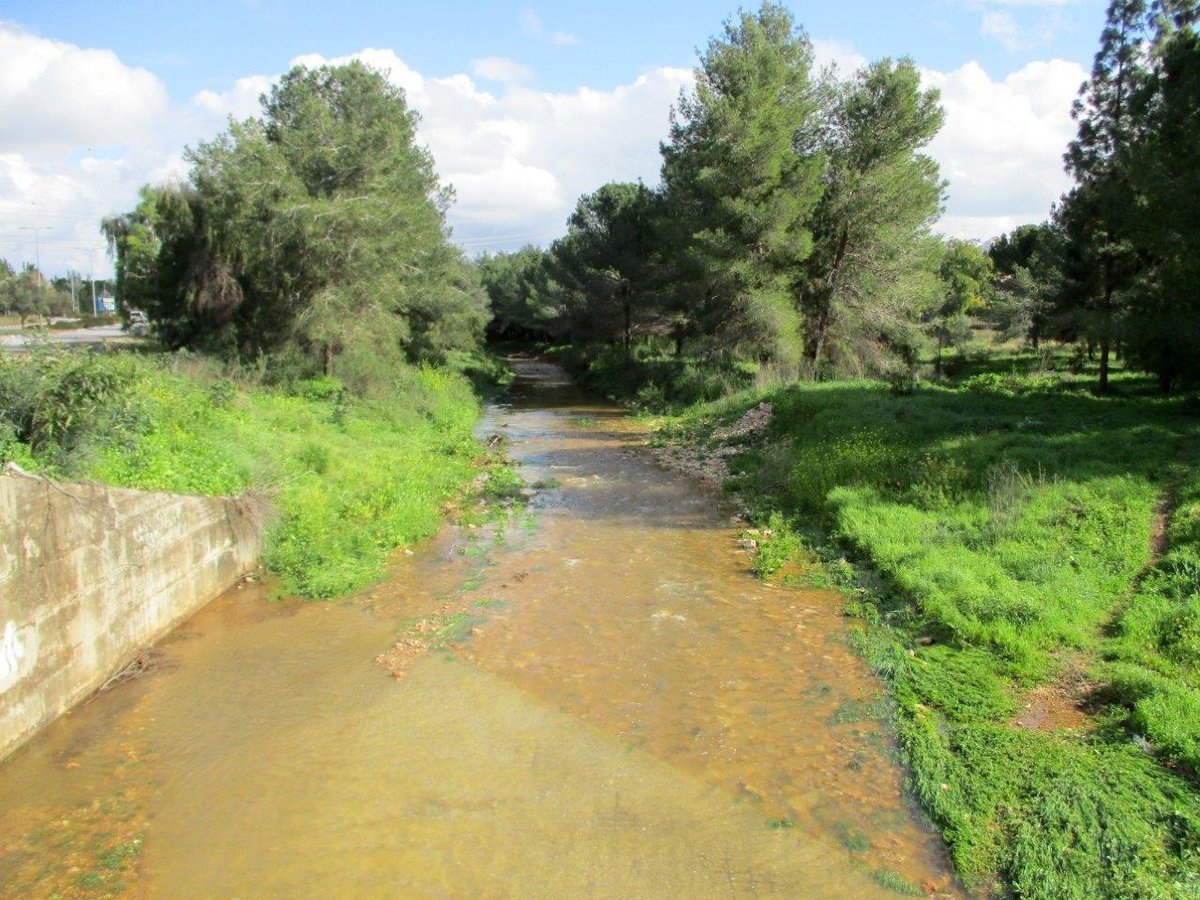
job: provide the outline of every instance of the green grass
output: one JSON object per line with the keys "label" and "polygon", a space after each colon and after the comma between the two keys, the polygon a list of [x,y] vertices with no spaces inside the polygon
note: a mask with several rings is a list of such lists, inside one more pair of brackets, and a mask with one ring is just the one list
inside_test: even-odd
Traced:
{"label": "green grass", "polygon": [[[900,738],[912,790],[945,835],[959,873],[976,892],[1009,891],[1022,898],[1200,897],[1200,418],[1184,399],[1153,397],[1143,380],[1118,372],[1112,398],[1092,395],[1090,372],[1021,372],[1007,359],[990,369],[976,359],[958,386],[921,385],[904,397],[875,382],[810,383],[742,393],[690,408],[666,422],[662,439],[700,441],[765,398],[775,406],[770,431],[731,461],[732,482],[773,535],[756,567],[764,574],[779,569],[790,546],[809,559],[804,581],[845,590],[848,610],[868,623],[851,638],[892,689],[892,722]],[[1097,688],[1088,699],[1095,713],[1088,729],[1033,731],[1012,722],[1032,687],[1054,681],[1068,659],[1082,660]],[[1149,570],[1151,525],[1156,506],[1167,493],[1175,497],[1168,554]]]}
{"label": "green grass", "polygon": [[[211,365],[192,359],[51,354],[0,360],[0,413],[0,453],[25,467],[63,478],[84,478],[127,487],[189,494],[222,495],[253,491],[269,497],[278,513],[269,531],[263,562],[282,577],[281,592],[312,598],[337,597],[379,576],[394,550],[435,533],[442,519],[444,506],[473,475],[472,464],[480,449],[471,435],[479,405],[465,376],[432,368],[402,368],[394,373],[390,383],[365,399],[351,398],[333,379],[313,379],[285,392],[218,376]],[[38,441],[40,419],[58,422],[58,432]],[[110,378],[104,396],[92,397],[97,376]]]}

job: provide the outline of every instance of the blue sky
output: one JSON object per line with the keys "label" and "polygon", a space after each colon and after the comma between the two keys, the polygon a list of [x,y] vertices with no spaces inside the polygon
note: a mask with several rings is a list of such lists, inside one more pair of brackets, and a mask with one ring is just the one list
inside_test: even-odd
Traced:
{"label": "blue sky", "polygon": [[[19,0],[7,4],[3,17],[49,37],[83,46],[112,48],[126,63],[151,69],[180,97],[221,87],[246,74],[280,72],[298,55],[315,52],[335,58],[370,47],[391,48],[417,70],[435,77],[466,71],[474,59],[501,55],[533,68],[539,87],[564,92],[584,84],[599,89],[611,88],[650,67],[687,65],[737,6],[723,1],[567,3],[535,7],[525,3],[291,3],[274,0],[108,4]],[[824,1],[787,4],[812,38],[847,42],[867,58],[910,55],[925,67],[947,71],[973,59],[994,76],[1030,60],[1059,57],[1089,64],[1104,17],[1104,2],[1013,0],[998,2],[848,0],[834,3]],[[981,33],[985,15],[1010,15],[1018,31],[1008,40]],[[554,42],[555,35],[571,36],[575,43]],[[529,13],[542,23],[540,35],[530,22]]]}
{"label": "blue sky", "polygon": [[[216,135],[228,115],[251,114],[257,94],[298,58],[312,64],[377,51],[366,60],[390,71],[425,117],[421,137],[431,148],[443,177],[454,183],[460,200],[451,216],[456,236],[468,250],[515,248],[525,241],[544,243],[558,234],[577,195],[608,180],[657,176],[657,142],[665,132],[668,110],[702,47],[736,8],[721,2],[569,4],[338,3],[296,4],[274,0],[108,4],[9,0],[0,14],[0,257],[29,262],[35,226],[45,269],[107,267],[95,229],[99,216],[131,207],[138,183],[183,175],[182,146]],[[848,1],[788,4],[824,60],[839,59],[844,70],[868,58],[909,55],[924,69],[927,84],[942,89],[948,127],[930,149],[950,183],[944,232],[981,238],[1043,215],[1064,185],[1059,157],[1072,129],[1066,112],[1094,52],[1106,4],[1092,0],[925,0],[904,3]]]}

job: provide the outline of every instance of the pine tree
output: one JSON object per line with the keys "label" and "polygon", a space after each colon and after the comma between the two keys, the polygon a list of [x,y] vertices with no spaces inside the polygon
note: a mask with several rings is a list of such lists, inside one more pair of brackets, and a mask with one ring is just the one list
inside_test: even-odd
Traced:
{"label": "pine tree", "polygon": [[813,249],[808,219],[821,194],[821,158],[805,151],[801,137],[814,129],[818,110],[810,77],[813,48],[784,6],[765,2],[756,14],[744,12],[725,24],[724,35],[711,41],[697,68],[694,93],[682,96],[673,113],[669,140],[662,146],[664,186],[668,212],[675,226],[676,268],[693,332],[713,337],[716,349],[747,351],[766,358],[793,359],[798,356],[801,323],[796,299],[798,267]]}
{"label": "pine tree", "polygon": [[1067,239],[1064,291],[1086,338],[1100,347],[1099,391],[1108,391],[1111,352],[1118,335],[1123,311],[1141,267],[1131,240],[1133,191],[1128,152],[1144,125],[1136,102],[1149,76],[1146,58],[1148,11],[1144,0],[1111,0],[1090,77],[1071,111],[1078,124],[1078,136],[1069,146],[1064,162],[1076,183],[1060,205],[1057,218]]}
{"label": "pine tree", "polygon": [[847,82],[832,87],[827,110],[825,191],[812,221],[816,247],[808,263],[804,294],[806,358],[815,371],[824,363],[831,334],[840,332],[845,344],[884,337],[896,343],[911,343],[910,326],[937,298],[940,243],[929,230],[940,212],[942,184],[936,163],[919,152],[936,135],[945,118],[935,90],[921,90],[919,71],[910,59],[895,63],[885,59],[867,66]]}

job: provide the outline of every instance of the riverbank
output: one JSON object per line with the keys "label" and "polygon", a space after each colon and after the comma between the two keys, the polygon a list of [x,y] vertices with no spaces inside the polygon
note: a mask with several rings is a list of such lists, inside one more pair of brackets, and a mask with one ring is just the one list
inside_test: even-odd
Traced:
{"label": "riverbank", "polygon": [[[902,392],[871,382],[808,383],[741,393],[661,419],[659,451],[702,473],[728,469],[726,483],[749,508],[762,571],[805,585],[835,586],[846,595],[846,612],[865,621],[858,648],[891,688],[892,722],[902,744],[911,790],[941,828],[964,880],[980,894],[1012,890],[1025,897],[1191,896],[1200,884],[1200,795],[1195,788],[1200,730],[1200,658],[1194,637],[1200,616],[1200,420],[1181,399],[1099,398],[1052,377],[980,377],[956,388],[925,386]],[[765,409],[770,423],[746,425]]]}
{"label": "riverbank", "polygon": [[472,467],[481,450],[472,433],[481,406],[462,368],[401,367],[364,396],[353,395],[334,378],[315,378],[271,388],[252,372],[224,371],[216,362],[192,355],[75,354],[43,352],[20,358],[0,358],[0,455],[29,471],[67,480],[86,480],[139,489],[214,496],[252,492],[268,499],[276,511],[263,554],[266,566],[281,577],[279,592],[310,598],[336,597],[379,577],[391,554],[436,532],[446,506],[478,472]]}

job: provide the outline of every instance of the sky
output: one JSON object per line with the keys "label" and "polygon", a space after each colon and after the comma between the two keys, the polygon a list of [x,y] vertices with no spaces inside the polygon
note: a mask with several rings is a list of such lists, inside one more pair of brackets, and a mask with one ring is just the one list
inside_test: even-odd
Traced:
{"label": "sky", "polygon": [[[422,116],[417,137],[431,150],[442,182],[454,185],[457,200],[448,217],[455,239],[469,254],[547,244],[562,233],[576,198],[610,180],[659,182],[659,142],[666,136],[671,106],[690,85],[698,54],[737,7],[731,2],[506,3],[364,2],[353,0],[319,4],[266,0],[95,3],[7,0],[0,1],[0,255],[14,265],[37,261],[47,275],[112,272],[98,221],[134,207],[140,185],[187,178],[184,148],[216,137],[233,117],[257,115],[259,95],[294,64],[316,65],[356,58],[387,72]],[[845,76],[870,59],[909,56],[920,66],[924,85],[938,88],[948,118],[929,150],[948,182],[945,209],[937,229],[951,238],[985,239],[1042,218],[1067,186],[1061,155],[1075,131],[1069,108],[1091,64],[1105,14],[1102,0],[824,0],[786,4],[811,38],[819,63],[834,63]]]}

